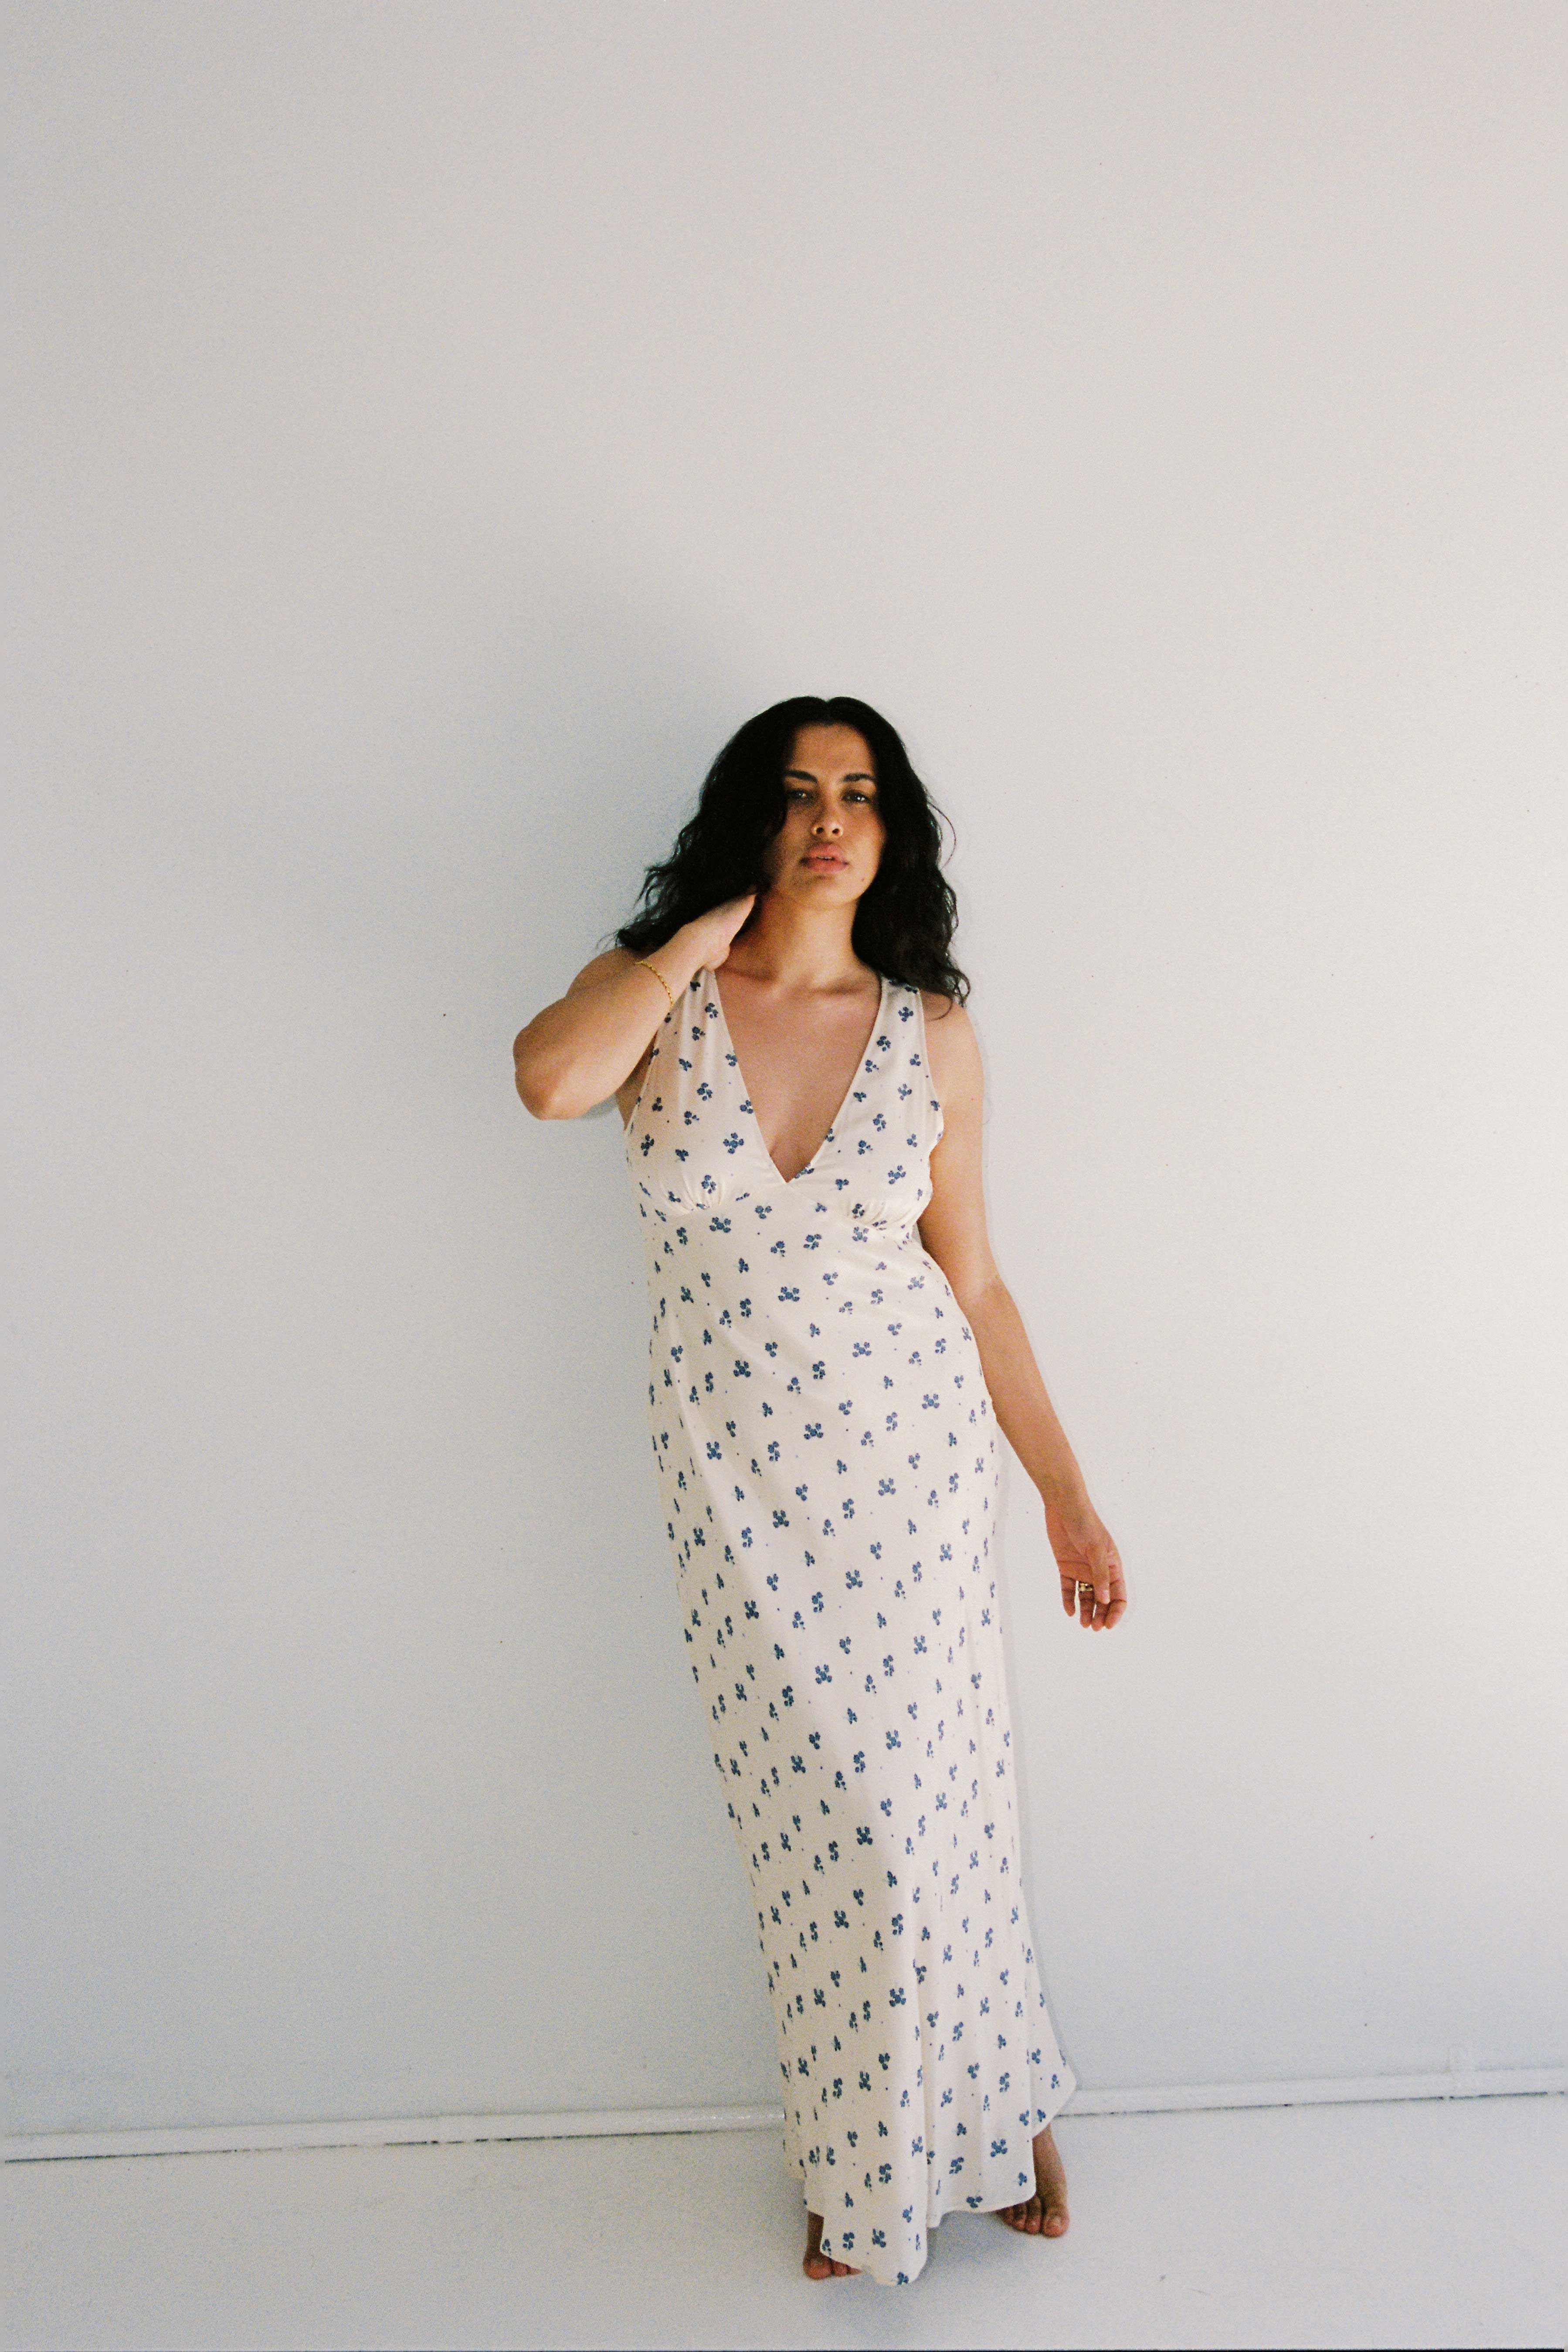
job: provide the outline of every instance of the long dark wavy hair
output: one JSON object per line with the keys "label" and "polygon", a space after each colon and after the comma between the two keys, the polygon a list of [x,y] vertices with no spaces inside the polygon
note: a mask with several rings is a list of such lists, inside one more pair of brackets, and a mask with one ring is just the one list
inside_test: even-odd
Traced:
{"label": "long dark wavy hair", "polygon": [[876,876],[857,904],[850,940],[856,956],[883,975],[964,1002],[971,985],[949,952],[957,918],[956,897],[940,869],[943,817],[913,769],[900,734],[884,716],[858,698],[799,696],[780,701],[744,722],[716,756],[702,783],[696,811],[680,831],[669,858],[647,868],[636,914],[614,934],[616,942],[635,955],[647,954],[684,924],[729,898],[767,889],[766,850],[784,824],[787,805],[783,773],[802,726],[840,724],[858,730],[872,752],[885,838]]}

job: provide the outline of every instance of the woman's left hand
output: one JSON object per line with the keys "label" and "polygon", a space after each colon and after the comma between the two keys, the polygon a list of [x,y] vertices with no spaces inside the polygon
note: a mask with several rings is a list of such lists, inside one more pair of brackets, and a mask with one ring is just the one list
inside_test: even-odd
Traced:
{"label": "woman's left hand", "polygon": [[1095,1631],[1114,1626],[1126,1611],[1127,1599],[1121,1565],[1115,1543],[1084,1492],[1063,1496],[1044,1496],[1047,1538],[1058,1567],[1063,1606],[1069,1617],[1077,1613],[1081,1625]]}

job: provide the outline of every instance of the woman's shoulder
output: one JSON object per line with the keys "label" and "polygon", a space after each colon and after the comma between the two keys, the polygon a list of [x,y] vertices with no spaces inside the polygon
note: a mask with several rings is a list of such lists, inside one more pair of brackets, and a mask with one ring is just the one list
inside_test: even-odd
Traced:
{"label": "woman's shoulder", "polygon": [[918,991],[923,1011],[926,1047],[931,1076],[939,1095],[945,1097],[964,1082],[973,1082],[979,1071],[979,1051],[966,1005],[939,991],[922,988]]}
{"label": "woman's shoulder", "polygon": [[972,1029],[964,1003],[941,991],[907,982],[901,983],[911,996],[919,996],[929,1036],[942,1030],[950,1036]]}
{"label": "woman's shoulder", "polygon": [[900,991],[910,999],[919,997],[927,1021],[934,1021],[954,1015],[966,1019],[961,1003],[942,992],[892,975],[885,975],[890,988],[896,992]]}

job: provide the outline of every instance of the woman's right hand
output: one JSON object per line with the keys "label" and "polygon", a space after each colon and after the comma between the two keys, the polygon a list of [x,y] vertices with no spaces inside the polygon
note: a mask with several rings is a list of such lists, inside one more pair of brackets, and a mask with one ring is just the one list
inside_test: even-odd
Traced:
{"label": "woman's right hand", "polygon": [[734,939],[748,918],[755,903],[757,894],[753,891],[721,902],[684,926],[688,940],[696,952],[695,966],[717,970],[726,961]]}

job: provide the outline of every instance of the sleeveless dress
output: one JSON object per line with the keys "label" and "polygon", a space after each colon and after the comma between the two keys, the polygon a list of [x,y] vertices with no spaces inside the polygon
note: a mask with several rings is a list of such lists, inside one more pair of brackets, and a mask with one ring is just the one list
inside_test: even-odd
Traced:
{"label": "sleeveless dress", "polygon": [[650,1307],[648,1423],[687,1644],[753,1900],[777,2032],[785,2159],[824,2221],[822,2250],[890,2285],[913,2280],[944,2212],[1009,2206],[1034,2193],[1033,2139],[1076,2087],[1044,2003],[1022,1885],[993,1542],[997,1472],[996,1427],[973,1332],[915,1224],[932,1195],[928,1161],[943,1123],[929,1078],[921,991],[886,978],[863,1061],[816,1157],[786,1182],[763,1142],[710,969],[700,970],[667,1013],[624,1138],[647,1246]]}

